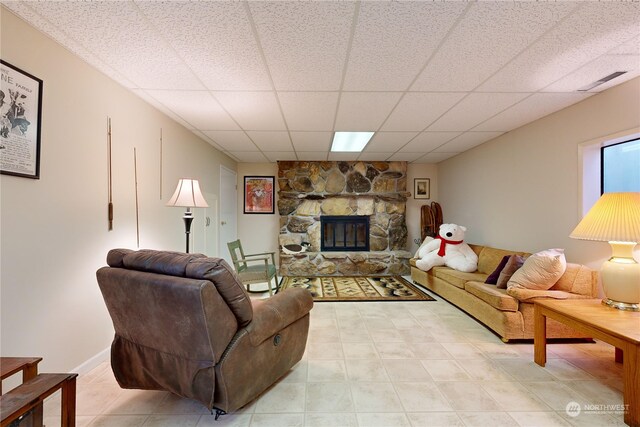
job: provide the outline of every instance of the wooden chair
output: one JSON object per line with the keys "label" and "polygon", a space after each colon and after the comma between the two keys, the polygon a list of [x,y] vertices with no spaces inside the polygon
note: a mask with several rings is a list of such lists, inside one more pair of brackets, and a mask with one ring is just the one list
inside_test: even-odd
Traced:
{"label": "wooden chair", "polygon": [[[244,254],[240,240],[229,242],[227,244],[235,269],[241,281],[246,287],[248,292],[263,292],[261,291],[251,291],[250,286],[251,284],[267,282],[269,295],[273,295],[272,288],[278,289],[278,283],[277,270],[275,264],[275,252],[268,252],[252,254]],[[273,278],[275,285],[273,288],[271,282]],[[270,255],[271,263],[269,263],[269,257],[266,255]],[[256,265],[249,265],[251,263]]]}

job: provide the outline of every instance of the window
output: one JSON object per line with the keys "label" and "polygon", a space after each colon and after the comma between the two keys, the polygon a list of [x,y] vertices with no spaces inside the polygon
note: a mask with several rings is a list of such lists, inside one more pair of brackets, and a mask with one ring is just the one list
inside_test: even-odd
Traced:
{"label": "window", "polygon": [[638,138],[611,145],[605,146],[601,148],[601,193],[610,192],[640,192],[640,138]]}

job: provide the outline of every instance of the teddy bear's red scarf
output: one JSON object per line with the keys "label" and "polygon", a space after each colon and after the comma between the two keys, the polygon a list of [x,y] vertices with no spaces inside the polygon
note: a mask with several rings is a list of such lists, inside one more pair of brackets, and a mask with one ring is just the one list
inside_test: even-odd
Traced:
{"label": "teddy bear's red scarf", "polygon": [[441,240],[440,246],[437,255],[441,257],[445,256],[445,254],[446,244],[450,244],[455,245],[460,244],[464,241],[463,240],[457,241],[449,240],[445,239],[440,236],[436,236],[435,238]]}

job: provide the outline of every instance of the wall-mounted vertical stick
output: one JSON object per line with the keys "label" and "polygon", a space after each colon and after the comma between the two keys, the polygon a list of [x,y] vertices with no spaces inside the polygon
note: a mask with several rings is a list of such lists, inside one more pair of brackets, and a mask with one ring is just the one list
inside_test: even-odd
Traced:
{"label": "wall-mounted vertical stick", "polygon": [[139,249],[140,245],[140,240],[139,217],[139,213],[138,192],[137,169],[137,158],[136,149],[134,146],[134,170],[135,192],[135,202],[136,222],[136,226],[137,246]]}
{"label": "wall-mounted vertical stick", "polygon": [[113,206],[112,183],[112,156],[111,133],[111,120],[108,116],[107,125],[107,140],[108,158],[107,162],[108,170],[108,231],[113,231]]}

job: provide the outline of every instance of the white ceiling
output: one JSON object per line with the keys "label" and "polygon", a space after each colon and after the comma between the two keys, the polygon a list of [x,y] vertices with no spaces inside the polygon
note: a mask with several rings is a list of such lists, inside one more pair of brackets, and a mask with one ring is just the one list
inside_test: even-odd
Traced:
{"label": "white ceiling", "polygon": [[[111,2],[2,1],[10,10],[213,145],[240,162],[272,162],[278,160],[400,160],[418,163],[436,163],[640,74],[640,2],[356,2],[334,1],[312,2],[115,1]],[[363,153],[328,153],[333,132],[349,130],[378,131]],[[586,93],[576,90],[616,71],[629,72]]]}

